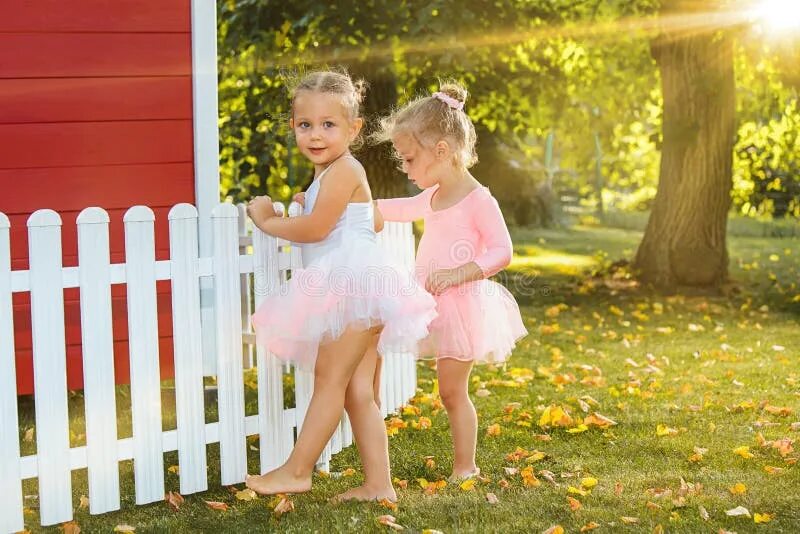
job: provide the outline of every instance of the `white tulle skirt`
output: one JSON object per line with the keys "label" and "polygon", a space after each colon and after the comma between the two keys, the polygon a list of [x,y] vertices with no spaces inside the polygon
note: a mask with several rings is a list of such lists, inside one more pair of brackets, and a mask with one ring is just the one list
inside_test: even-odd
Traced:
{"label": "white tulle skirt", "polygon": [[429,324],[437,317],[435,300],[417,281],[410,271],[390,261],[375,240],[366,238],[353,238],[343,243],[294,272],[291,278],[278,293],[267,297],[251,317],[258,343],[280,358],[308,368],[315,364],[320,346],[338,339],[348,329],[362,330],[382,326],[377,350],[382,354],[397,352],[419,355],[421,342],[429,336]]}

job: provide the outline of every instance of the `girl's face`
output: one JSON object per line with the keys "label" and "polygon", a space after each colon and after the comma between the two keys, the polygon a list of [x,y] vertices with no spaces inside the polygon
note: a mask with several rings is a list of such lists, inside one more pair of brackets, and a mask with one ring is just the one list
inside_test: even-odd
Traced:
{"label": "girl's face", "polygon": [[415,185],[423,190],[439,183],[440,177],[447,160],[442,157],[440,144],[432,148],[423,147],[411,134],[400,134],[392,138],[393,145],[402,162],[401,169]]}
{"label": "girl's face", "polygon": [[325,167],[345,153],[358,134],[363,123],[361,118],[351,119],[347,114],[339,95],[310,91],[302,91],[296,94],[293,107],[293,116],[290,124],[294,131],[298,148],[315,166],[319,170]]}

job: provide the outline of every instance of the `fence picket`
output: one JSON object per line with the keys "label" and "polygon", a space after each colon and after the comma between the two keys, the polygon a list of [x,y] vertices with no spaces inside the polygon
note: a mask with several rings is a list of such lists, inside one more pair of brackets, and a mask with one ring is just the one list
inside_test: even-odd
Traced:
{"label": "fence picket", "polygon": [[137,505],[162,500],[164,495],[161,396],[157,319],[155,252],[154,241],[154,213],[150,208],[143,206],[133,206],[124,215],[129,339],[132,423],[133,431],[135,493]]}
{"label": "fence picket", "polygon": [[207,490],[203,369],[203,354],[201,343],[200,281],[198,265],[198,213],[195,207],[189,204],[178,204],[169,211],[170,256],[171,260],[172,306],[178,453],[180,470],[180,492],[185,495]]}
{"label": "fence picket", "polygon": [[239,266],[239,253],[237,225],[238,216],[236,207],[231,204],[218,204],[212,211],[214,289],[217,365],[218,404],[220,433],[221,480],[223,485],[231,485],[244,481],[247,471],[245,429],[243,372],[241,351],[243,331],[241,317]]}
{"label": "fence picket", "polygon": [[78,234],[79,272],[86,431],[90,513],[99,514],[118,509],[120,505],[119,474],[117,454],[117,418],[115,394],[110,269],[109,216],[103,209],[94,207],[84,209],[77,218]]}
{"label": "fence picket", "polygon": [[16,532],[24,530],[24,523],[20,465],[19,427],[17,405],[12,296],[10,250],[10,222],[5,214],[0,213],[0,428],[7,429],[0,434],[0,532]]}
{"label": "fence picket", "polygon": [[[281,361],[261,346],[256,346],[256,352],[258,371],[258,387],[260,454],[260,469],[262,474],[278,467],[286,460],[291,446],[286,447],[287,436],[291,440],[291,428],[287,428],[284,422],[283,366]],[[280,287],[280,274],[278,264],[278,243],[276,238],[260,232],[253,232],[253,286],[256,310],[265,297],[278,291]]]}
{"label": "fence picket", "polygon": [[62,286],[61,217],[53,210],[37,210],[28,219],[31,305],[34,369],[34,391],[36,410],[36,434],[39,481],[39,498],[41,523],[45,526],[72,520],[72,494],[71,473],[69,465],[69,428],[66,377],[66,358],[63,290]]}
{"label": "fence picket", "polygon": [[[251,275],[252,271],[242,273],[240,277],[241,305],[241,315],[243,327],[243,333],[246,335],[252,335],[253,331],[250,317],[253,312],[253,294],[251,286]],[[239,251],[240,255],[246,255],[252,243],[252,224],[246,213],[246,208],[244,204],[237,204],[238,222],[237,226],[239,237]],[[255,346],[251,343],[245,343],[243,347],[244,352],[243,357],[243,369],[251,369],[255,363]]]}

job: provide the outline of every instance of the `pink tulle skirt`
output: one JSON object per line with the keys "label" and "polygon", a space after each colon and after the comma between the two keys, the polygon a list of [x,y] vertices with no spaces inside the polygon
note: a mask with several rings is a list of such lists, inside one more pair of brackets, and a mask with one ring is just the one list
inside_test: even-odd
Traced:
{"label": "pink tulle skirt", "polygon": [[451,358],[466,361],[472,360],[478,363],[502,363],[509,357],[517,341],[528,333],[525,327],[516,301],[506,288],[495,282],[486,279],[467,283],[454,287],[435,297],[438,315],[430,325],[430,335],[420,343],[420,357]]}
{"label": "pink tulle skirt", "polygon": [[317,359],[319,346],[337,339],[348,329],[362,330],[382,325],[378,346],[379,354],[402,353],[419,355],[420,342],[428,336],[430,323],[437,316],[435,300],[416,280],[409,270],[391,262],[377,244],[369,240],[354,239],[317,259],[303,269],[294,270],[291,278],[277,293],[267,297],[252,316],[257,342],[279,358],[291,361],[305,368],[313,367]]}

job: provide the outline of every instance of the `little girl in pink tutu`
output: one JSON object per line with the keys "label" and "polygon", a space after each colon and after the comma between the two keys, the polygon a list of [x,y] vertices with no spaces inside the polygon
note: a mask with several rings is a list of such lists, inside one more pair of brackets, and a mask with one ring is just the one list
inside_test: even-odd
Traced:
{"label": "little girl in pink tutu", "polygon": [[477,415],[468,394],[469,376],[474,362],[504,362],[519,339],[527,334],[516,301],[504,287],[487,279],[509,265],[512,255],[512,243],[497,201],[467,170],[478,160],[475,153],[476,136],[474,126],[463,108],[467,92],[458,84],[446,84],[436,93],[415,100],[383,120],[377,141],[391,140],[409,179],[425,191],[411,198],[377,200],[376,204],[384,219],[390,221],[411,221],[424,218],[425,226],[417,254],[417,278],[435,297],[438,315],[430,325],[431,334],[422,342],[420,354],[436,358],[440,394],[450,421],[455,457],[451,479],[469,478],[480,474],[475,462],[477,430]]}
{"label": "little girl in pink tutu", "polygon": [[365,484],[356,491],[348,492],[344,498],[365,500],[378,499],[397,500],[390,477],[387,437],[383,420],[373,394],[373,377],[376,365],[376,352],[366,350],[378,333],[378,351],[416,352],[418,342],[429,334],[428,325],[435,316],[435,301],[405,269],[390,263],[377,244],[372,196],[363,167],[349,154],[349,147],[357,138],[363,121],[359,115],[361,91],[346,74],[335,72],[314,72],[303,78],[293,92],[291,123],[299,150],[314,164],[315,178],[305,194],[303,215],[289,219],[277,216],[268,197],[253,198],[248,207],[249,216],[263,232],[302,244],[303,269],[294,271],[286,289],[279,294],[266,298],[252,318],[258,342],[278,357],[314,368],[314,391],[295,447],[284,465],[261,476],[248,476],[246,485],[260,494],[296,493],[310,490],[313,468],[346,408],[365,471]]}

